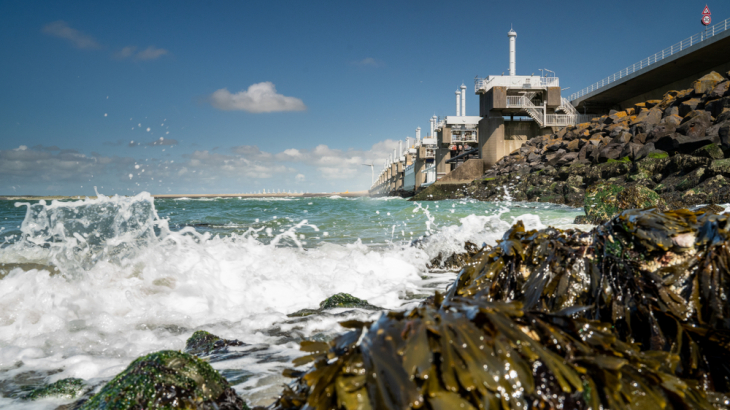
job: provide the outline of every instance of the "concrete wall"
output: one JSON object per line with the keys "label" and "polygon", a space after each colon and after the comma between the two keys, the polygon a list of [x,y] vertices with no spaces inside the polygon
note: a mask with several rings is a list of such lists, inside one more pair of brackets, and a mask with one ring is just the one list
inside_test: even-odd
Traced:
{"label": "concrete wall", "polygon": [[406,172],[405,174],[404,172],[404,177],[403,190],[406,191],[414,191],[415,189],[415,184],[416,180],[415,175],[415,170],[412,169],[410,173]]}
{"label": "concrete wall", "polygon": [[451,152],[445,147],[439,147],[436,151],[436,159],[435,159],[437,166],[436,170],[437,174],[437,179],[439,174],[445,174],[451,171],[451,164],[448,164],[445,162],[451,158]]}
{"label": "concrete wall", "polygon": [[548,108],[558,108],[561,104],[561,91],[560,87],[548,87],[547,91],[547,95],[546,102]]}
{"label": "concrete wall", "polygon": [[497,86],[492,88],[486,93],[480,95],[480,117],[487,117],[492,110],[507,109],[507,91],[506,87]]}
{"label": "concrete wall", "polygon": [[534,121],[505,121],[501,116],[501,111],[493,112],[492,117],[484,117],[479,124],[479,145],[482,161],[483,159],[485,170],[492,166],[502,158],[508,155],[513,151],[519,148],[528,140],[541,135],[551,134],[555,131],[550,127],[542,128]]}
{"label": "concrete wall", "polygon": [[482,176],[484,172],[484,162],[480,159],[470,159],[446,175],[436,182],[437,184],[444,183],[449,183],[471,181]]}

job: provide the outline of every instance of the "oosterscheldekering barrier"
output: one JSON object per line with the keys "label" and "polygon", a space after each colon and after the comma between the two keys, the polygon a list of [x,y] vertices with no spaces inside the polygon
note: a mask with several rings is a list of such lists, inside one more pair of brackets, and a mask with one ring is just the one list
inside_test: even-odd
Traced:
{"label": "oosterscheldekering barrier", "polygon": [[466,184],[483,175],[484,171],[532,138],[554,133],[565,127],[587,122],[612,110],[622,110],[633,106],[636,102],[660,98],[668,90],[689,88],[693,80],[713,71],[724,72],[730,70],[730,18],[700,32],[565,98],[561,94],[559,79],[550,70],[544,70],[540,76],[516,76],[516,31],[508,31],[509,47],[509,74],[475,79],[475,94],[479,96],[479,116],[465,116],[466,86],[462,84],[456,92],[456,116],[430,117],[430,133],[422,139],[420,135],[421,129],[416,127],[416,139],[407,138],[384,162],[383,169],[368,191],[371,196],[396,195],[408,197],[432,184]]}

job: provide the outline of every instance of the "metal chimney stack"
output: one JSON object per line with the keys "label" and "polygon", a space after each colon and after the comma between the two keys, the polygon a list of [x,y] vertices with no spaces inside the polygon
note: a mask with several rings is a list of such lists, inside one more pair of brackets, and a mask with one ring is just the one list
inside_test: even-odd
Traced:
{"label": "metal chimney stack", "polygon": [[460,107],[461,99],[461,94],[459,90],[457,90],[456,92],[455,90],[456,100],[456,116],[460,116],[461,114],[461,105]]}
{"label": "metal chimney stack", "polygon": [[517,33],[512,29],[508,32],[509,42],[509,76],[516,76],[516,39]]}
{"label": "metal chimney stack", "polygon": [[431,137],[434,138],[436,137],[435,132],[435,131],[437,127],[438,118],[435,114],[432,118],[433,120],[433,128],[431,133]]}
{"label": "metal chimney stack", "polygon": [[416,129],[416,141],[417,145],[421,145],[420,144],[421,134],[420,136],[421,129],[422,128],[418,127]]}
{"label": "metal chimney stack", "polygon": [[435,125],[434,123],[434,119],[432,118],[430,118],[430,132],[429,137],[432,137],[434,132]]}
{"label": "metal chimney stack", "polygon": [[461,89],[461,116],[465,116],[465,102],[466,88],[467,88],[462,82]]}

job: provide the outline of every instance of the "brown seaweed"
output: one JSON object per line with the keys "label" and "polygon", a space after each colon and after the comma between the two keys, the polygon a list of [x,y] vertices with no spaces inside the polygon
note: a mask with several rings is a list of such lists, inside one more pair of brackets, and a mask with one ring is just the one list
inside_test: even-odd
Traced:
{"label": "brown seaweed", "polygon": [[677,377],[674,373],[679,358],[670,352],[640,350],[638,346],[620,341],[610,324],[544,313],[525,312],[519,302],[506,303],[456,297],[442,304],[440,308],[426,305],[406,313],[387,313],[374,323],[346,333],[329,343],[305,343],[301,349],[312,353],[296,363],[313,362],[313,369],[300,375],[293,388],[287,388],[273,407],[279,409],[463,409],[630,409],[634,408],[661,409],[713,409],[712,404],[698,382]]}
{"label": "brown seaweed", "polygon": [[367,409],[534,408],[545,409],[728,408],[730,399],[730,307],[727,302],[730,253],[728,238],[728,215],[717,215],[706,209],[694,212],[683,210],[663,212],[651,209],[626,211],[590,232],[552,229],[527,232],[521,222],[515,224],[494,247],[485,247],[471,256],[446,294],[435,296],[409,312],[389,312],[374,323],[344,323],[351,330],[329,343],[303,344],[301,348],[311,354],[296,360],[295,365],[314,364],[309,371],[287,371],[297,381],[287,387],[273,407],[277,409]]}

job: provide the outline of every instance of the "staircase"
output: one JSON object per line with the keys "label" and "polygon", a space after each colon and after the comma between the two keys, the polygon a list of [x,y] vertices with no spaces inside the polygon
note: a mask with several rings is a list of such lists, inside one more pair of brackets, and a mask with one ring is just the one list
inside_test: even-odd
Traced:
{"label": "staircase", "polygon": [[561,99],[561,105],[556,109],[564,112],[566,114],[545,114],[544,107],[539,107],[534,105],[531,100],[535,95],[537,93],[531,92],[527,92],[522,95],[519,100],[519,104],[528,114],[534,120],[538,123],[540,127],[561,126],[566,126],[575,125],[579,117],[577,110],[572,105],[569,100],[563,97]]}

